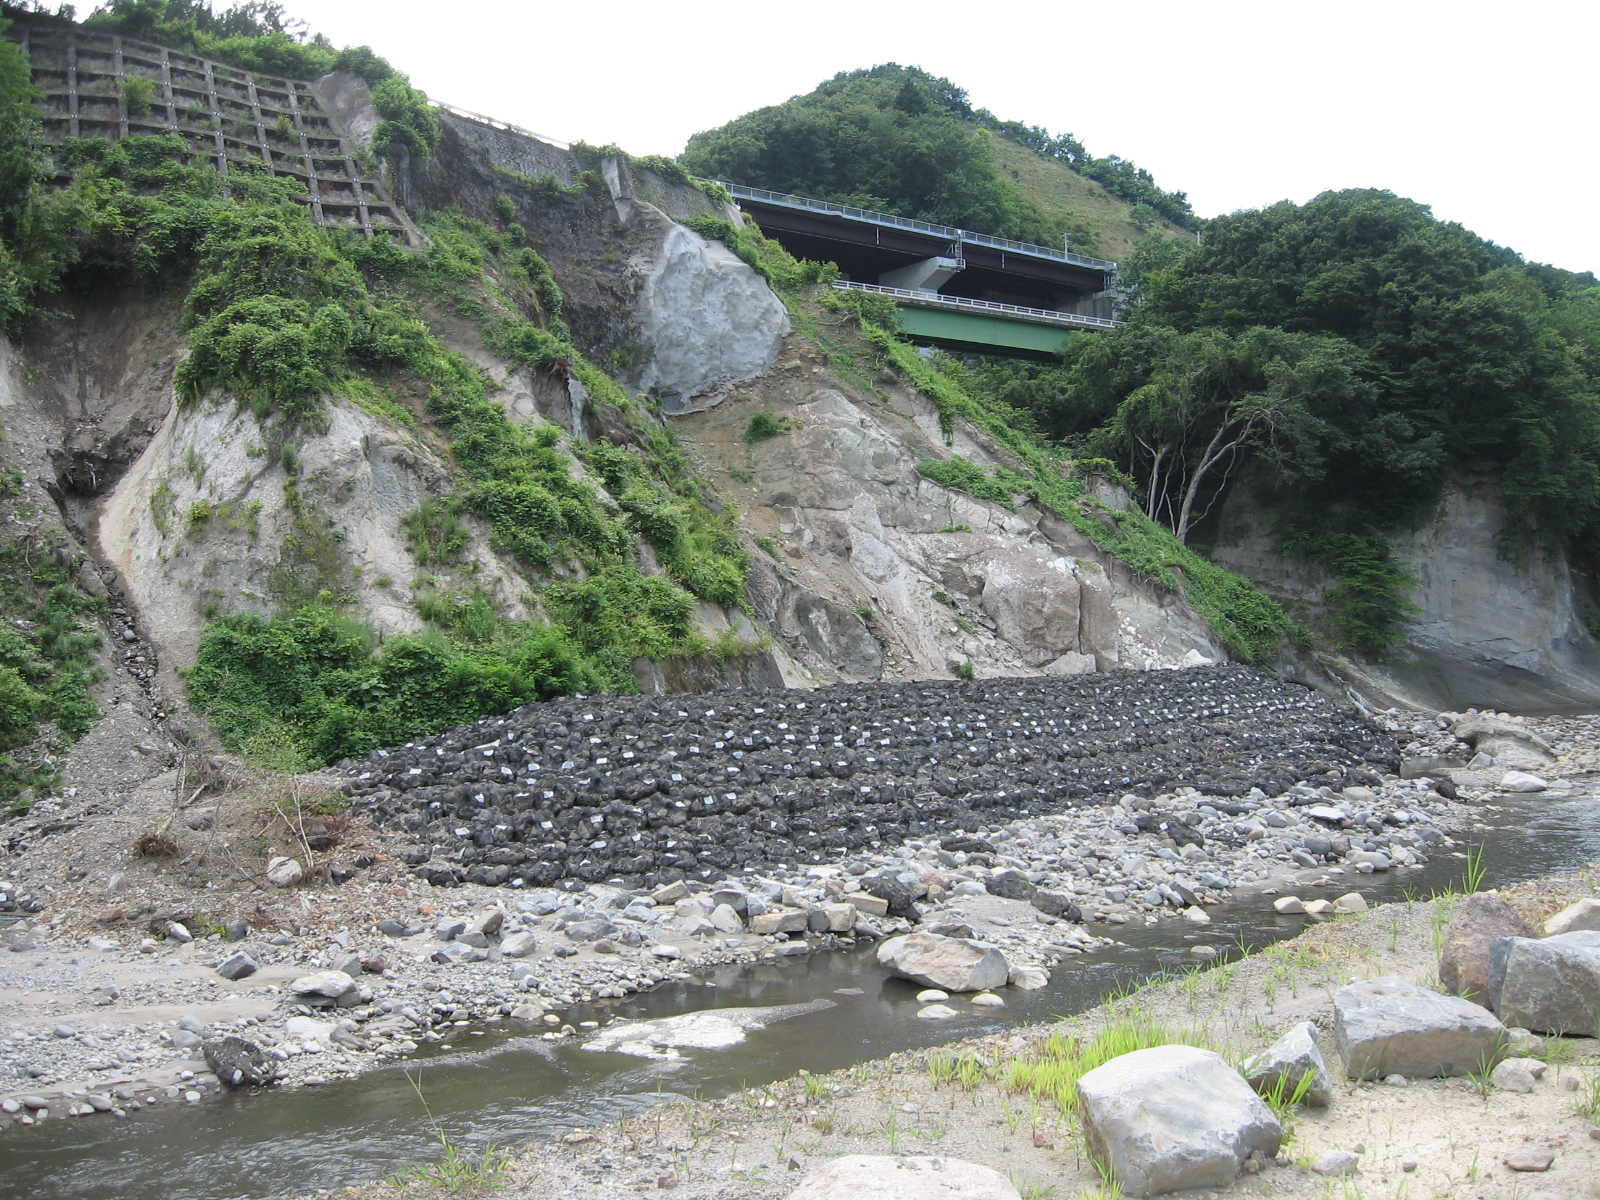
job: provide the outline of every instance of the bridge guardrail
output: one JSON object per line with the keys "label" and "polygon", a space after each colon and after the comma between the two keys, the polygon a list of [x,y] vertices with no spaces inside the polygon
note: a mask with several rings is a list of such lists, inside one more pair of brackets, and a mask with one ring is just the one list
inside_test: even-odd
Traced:
{"label": "bridge guardrail", "polygon": [[957,308],[1025,320],[1031,323],[1060,325],[1075,328],[1112,329],[1118,324],[1113,319],[1012,305],[964,297],[841,280],[835,280],[832,286],[839,290],[857,290],[886,295],[905,302],[931,308]]}
{"label": "bridge guardrail", "polygon": [[994,236],[842,204],[717,181],[709,181],[727,188],[734,197],[764,201],[821,212],[828,212],[947,238],[954,241],[987,246],[1113,272],[1119,268],[1116,262]]}

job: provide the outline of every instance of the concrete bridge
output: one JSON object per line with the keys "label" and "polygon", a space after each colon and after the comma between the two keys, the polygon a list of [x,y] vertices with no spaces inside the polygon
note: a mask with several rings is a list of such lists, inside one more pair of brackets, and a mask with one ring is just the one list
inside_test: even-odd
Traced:
{"label": "concrete bridge", "polygon": [[841,204],[737,185],[723,184],[762,231],[799,257],[838,264],[841,272],[838,288],[871,290],[893,297],[900,309],[902,330],[918,341],[951,348],[1028,357],[1049,357],[1060,351],[1073,330],[1114,328],[1111,299],[1116,283],[1116,262]]}

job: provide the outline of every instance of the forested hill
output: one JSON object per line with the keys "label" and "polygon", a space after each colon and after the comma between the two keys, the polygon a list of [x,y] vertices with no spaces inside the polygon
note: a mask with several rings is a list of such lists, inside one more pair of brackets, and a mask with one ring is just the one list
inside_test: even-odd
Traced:
{"label": "forested hill", "polygon": [[[1051,245],[1067,232],[1078,249],[1119,258],[1129,295],[1116,333],[1078,336],[1060,364],[946,363],[973,390],[1069,450],[1112,459],[1132,478],[1146,512],[1186,541],[1206,542],[1206,521],[1249,468],[1287,554],[1316,564],[1334,577],[1320,625],[1346,647],[1376,656],[1405,638],[1410,578],[1390,553],[1392,535],[1428,520],[1451,480],[1492,479],[1507,502],[1503,552],[1513,559],[1541,545],[1587,561],[1600,552],[1600,296],[1594,277],[1536,264],[1433,215],[1426,205],[1379,190],[1345,191],[1200,222],[1181,192],[1166,192],[1130,162],[1092,156],[1073,138],[994,118],[951,82],[892,64],[838,75],[814,91],[692,137],[680,162],[702,175],[862,205]],[[1600,630],[1600,609],[1590,599],[1591,627]]]}
{"label": "forested hill", "polygon": [[1162,190],[1148,172],[1117,156],[1095,157],[1071,134],[1057,136],[1040,127],[1000,120],[985,109],[974,109],[958,86],[921,70],[891,63],[838,75],[808,94],[748,114],[691,138],[679,162],[700,176],[857,205],[1045,245],[1060,245],[1065,234],[1079,252],[1120,257],[1151,235],[1178,236],[1199,226],[1184,194]]}

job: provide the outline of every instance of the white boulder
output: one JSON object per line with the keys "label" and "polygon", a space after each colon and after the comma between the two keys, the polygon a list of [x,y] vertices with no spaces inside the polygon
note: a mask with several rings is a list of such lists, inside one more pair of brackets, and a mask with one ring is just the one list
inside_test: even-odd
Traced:
{"label": "white boulder", "polygon": [[984,991],[1006,984],[1010,974],[1009,964],[1000,950],[970,940],[919,932],[887,939],[878,949],[877,961],[896,976],[950,992],[969,992]]}
{"label": "white boulder", "polygon": [[1255,1150],[1268,1157],[1278,1152],[1283,1136],[1279,1121],[1239,1074],[1216,1053],[1190,1046],[1167,1045],[1124,1054],[1085,1074],[1078,1082],[1083,1127],[1093,1155],[1111,1168],[1126,1196],[1147,1197],[1190,1188],[1225,1187]]}
{"label": "white boulder", "polygon": [[300,882],[304,876],[303,868],[297,860],[279,856],[270,859],[265,872],[269,881],[279,888],[288,888]]}
{"label": "white boulder", "polygon": [[295,979],[290,986],[290,991],[297,996],[316,997],[337,1000],[358,986],[351,976],[342,971],[333,970],[320,972]]}
{"label": "white boulder", "polygon": [[1548,790],[1549,785],[1544,779],[1520,770],[1509,770],[1502,777],[1499,786],[1504,791],[1515,793],[1536,793]]}

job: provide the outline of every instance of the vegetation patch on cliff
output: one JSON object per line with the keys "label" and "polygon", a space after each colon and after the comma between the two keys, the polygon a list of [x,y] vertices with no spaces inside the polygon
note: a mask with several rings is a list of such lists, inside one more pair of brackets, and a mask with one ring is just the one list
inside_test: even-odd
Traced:
{"label": "vegetation patch on cliff", "polygon": [[[99,715],[92,688],[103,676],[96,658],[102,643],[90,620],[106,606],[103,600],[79,590],[73,573],[78,561],[63,539],[53,545],[30,533],[0,542],[0,604],[7,618],[0,626],[0,818],[26,811],[34,799],[53,791],[60,777],[59,754],[85,734]],[[9,477],[0,481],[0,505],[11,508],[17,495],[17,480]]]}
{"label": "vegetation patch on cliff", "polygon": [[[234,163],[226,182],[211,168],[210,149],[177,135],[67,141],[45,161],[25,62],[15,44],[0,43],[0,239],[9,255],[0,274],[0,314],[12,330],[43,318],[38,298],[55,288],[84,289],[135,281],[151,292],[179,291],[188,353],[174,379],[184,403],[228,393],[253,410],[286,475],[295,521],[284,559],[305,568],[278,572],[273,591],[285,608],[277,618],[225,617],[207,626],[190,692],[232,746],[268,740],[311,763],[360,752],[530,700],[574,690],[636,691],[633,658],[729,651],[694,633],[695,598],[742,606],[748,561],[732,519],[697,476],[657,416],[573,348],[559,286],[519,226],[497,227],[448,212],[428,215],[426,250],[314,225],[293,181]],[[419,559],[432,569],[413,598],[432,632],[384,645],[360,624],[337,615],[355,597],[324,569],[334,532],[297,482],[294,440],[320,433],[329,396],[346,394],[368,411],[413,426],[420,414],[446,441],[458,472],[457,490],[414,514],[407,527]],[[382,123],[376,140],[428,154],[438,129],[420,96],[369,49],[341,52],[273,25],[283,14],[270,5],[245,7],[270,27],[230,33],[232,62],[293,75],[346,67],[370,81]],[[620,444],[575,440],[554,425],[514,421],[493,394],[496,381],[435,335],[427,316],[440,306],[478,322],[485,346],[511,365],[575,380]],[[212,53],[220,30],[209,8],[177,0],[118,0],[96,19],[102,27]],[[495,548],[514,558],[543,599],[533,620],[498,616],[491,592],[477,586],[466,542],[484,527]],[[17,729],[46,702],[18,690]],[[649,545],[664,574],[647,574],[639,564],[639,542]],[[69,173],[66,188],[43,187],[51,171]]]}

